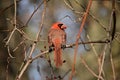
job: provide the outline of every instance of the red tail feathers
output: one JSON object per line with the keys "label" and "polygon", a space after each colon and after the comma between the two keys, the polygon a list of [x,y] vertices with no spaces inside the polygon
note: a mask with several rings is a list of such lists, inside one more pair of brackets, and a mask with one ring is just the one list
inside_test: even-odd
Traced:
{"label": "red tail feathers", "polygon": [[58,67],[62,66],[62,62],[63,64],[62,59],[62,55],[61,44],[59,39],[55,39],[54,42],[54,49],[55,47],[54,54],[54,59],[56,67]]}

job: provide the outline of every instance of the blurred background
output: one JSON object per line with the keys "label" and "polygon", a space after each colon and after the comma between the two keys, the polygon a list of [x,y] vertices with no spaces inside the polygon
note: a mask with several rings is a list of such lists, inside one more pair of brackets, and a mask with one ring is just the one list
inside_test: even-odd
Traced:
{"label": "blurred background", "polygon": [[[9,38],[10,35],[14,28],[14,0],[0,0],[0,73],[0,80],[14,80],[18,74],[18,72],[22,63],[27,59],[27,56],[29,52],[39,30],[39,25],[40,27],[42,14],[44,7],[43,0],[17,0],[17,28],[25,33],[24,35],[27,36],[27,40],[19,31],[16,30],[13,34],[7,46],[5,46],[6,43]],[[81,60],[81,56],[85,61],[89,68],[93,70],[98,76],[99,72],[99,66],[98,59],[101,58],[102,54],[105,53],[105,57],[104,61],[103,70],[102,74],[104,78],[104,80],[113,80],[113,75],[110,54],[112,54],[113,64],[114,62],[115,75],[116,79],[114,80],[120,80],[120,25],[119,21],[120,17],[120,1],[116,0],[115,4],[116,20],[116,26],[115,37],[112,42],[111,44],[107,44],[107,48],[105,50],[105,44],[102,43],[94,44],[79,45],[78,53],[77,56],[77,60],[75,68],[76,69],[75,74],[73,77],[73,80],[97,80],[97,76],[96,78],[85,66],[85,63]],[[65,31],[67,35],[67,44],[70,44],[75,43],[77,34],[78,34],[81,22],[89,0],[45,0],[47,1],[46,5],[45,19],[44,17],[43,27],[41,32],[39,36],[40,36],[40,40],[37,44],[32,56],[33,57],[38,54],[48,49],[48,45],[47,40],[48,36],[48,32],[52,24],[56,22],[60,22],[64,23],[67,27],[66,31]],[[112,31],[112,27],[110,30],[110,24],[112,8],[112,0],[93,0],[92,3],[89,14],[87,17],[84,28],[82,32],[80,41],[84,41],[85,42],[90,41],[94,41],[105,40],[110,38],[108,35],[108,30]],[[69,80],[73,60],[74,52],[75,47],[71,48],[67,48],[62,51],[63,53],[63,60],[65,60],[65,63],[63,63],[63,66],[59,68],[60,69],[55,68],[53,56],[53,52],[45,55],[41,58],[34,60],[29,66],[23,75],[21,79],[22,80],[51,80],[50,78],[52,73],[51,72],[51,68],[49,64],[48,60],[51,60],[51,62],[54,74],[57,79],[55,80]],[[12,56],[16,57],[12,59],[9,55],[9,52]],[[32,17],[31,16],[35,10],[37,10],[36,11]],[[30,16],[31,18],[29,22],[29,20]],[[37,7],[40,6],[39,8]]]}

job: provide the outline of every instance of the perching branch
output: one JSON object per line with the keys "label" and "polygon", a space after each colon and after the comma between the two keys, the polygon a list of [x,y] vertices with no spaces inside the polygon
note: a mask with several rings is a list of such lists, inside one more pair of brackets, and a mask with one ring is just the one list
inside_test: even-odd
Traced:
{"label": "perching branch", "polygon": [[[101,43],[105,44],[109,43],[109,40],[101,41],[100,39],[99,41],[95,41],[83,42],[79,42],[78,45],[83,44],[101,44]],[[47,53],[49,53],[49,50],[45,50],[47,51],[42,51],[44,52],[40,53],[33,58],[32,61],[38,58]],[[62,49],[69,48],[72,48],[77,44],[75,43],[71,44],[64,45],[66,46],[63,48],[62,46]],[[55,50],[53,49],[52,49],[51,52]]]}

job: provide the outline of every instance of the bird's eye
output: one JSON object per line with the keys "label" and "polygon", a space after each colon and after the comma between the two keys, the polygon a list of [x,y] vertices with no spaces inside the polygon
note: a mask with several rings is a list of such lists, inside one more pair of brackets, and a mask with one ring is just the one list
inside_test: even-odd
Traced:
{"label": "bird's eye", "polygon": [[64,24],[58,24],[58,27],[62,28],[60,27]]}

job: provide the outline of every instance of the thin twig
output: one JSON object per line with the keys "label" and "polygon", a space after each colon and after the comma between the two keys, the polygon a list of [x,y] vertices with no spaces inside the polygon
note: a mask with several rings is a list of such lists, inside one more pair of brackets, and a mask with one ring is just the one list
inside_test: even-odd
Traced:
{"label": "thin twig", "polygon": [[120,45],[120,33],[118,32],[116,32],[115,39]]}
{"label": "thin twig", "polygon": [[112,10],[109,24],[109,31],[108,36],[110,40],[109,49],[110,54],[110,58],[112,69],[113,74],[112,77],[113,75],[113,80],[117,80],[116,79],[115,69],[112,57],[112,42],[115,37],[116,40],[115,36],[116,28],[116,17],[115,4],[115,0],[112,0]]}
{"label": "thin twig", "polygon": [[[89,14],[101,27],[106,31],[108,31],[106,27],[101,23],[99,19],[96,18],[93,14],[94,13],[89,12]],[[66,5],[67,6],[75,13],[83,15],[83,12],[81,12],[74,10],[74,8],[65,0],[64,1],[64,2]],[[86,10],[85,7],[76,0],[75,1],[76,3],[84,9],[84,12]],[[68,1],[69,1],[70,0],[68,0]],[[75,22],[76,22],[76,21],[75,20]]]}
{"label": "thin twig", "polygon": [[106,54],[107,45],[107,43],[104,47],[102,54],[103,54],[102,57],[101,63],[99,71],[99,75],[98,80],[99,80],[101,79],[99,78],[103,76],[101,75],[103,71],[104,62]]}
{"label": "thin twig", "polygon": [[68,15],[65,16],[60,19],[60,21],[64,19],[65,18],[69,18],[72,22],[77,23],[81,21],[82,19],[83,18],[79,18],[76,20],[73,19]]}
{"label": "thin twig", "polygon": [[112,35],[111,33],[112,38],[111,39],[113,40],[115,35],[116,29],[116,17],[115,4],[115,0],[112,0],[112,16],[113,26],[111,23],[112,29],[111,27],[112,31]]}
{"label": "thin twig", "polygon": [[8,45],[13,35],[16,30],[16,17],[17,7],[16,0],[14,0],[14,23],[13,21],[14,26],[13,24],[14,28],[11,33],[5,45],[6,46],[7,46],[9,56],[12,58],[16,58],[14,57],[10,54],[9,45]]}
{"label": "thin twig", "polygon": [[[14,3],[12,3],[12,4],[1,10],[0,11],[0,15],[1,17],[3,13],[10,8],[14,7]],[[18,3],[23,0],[16,0],[16,3]]]}
{"label": "thin twig", "polygon": [[[100,71],[101,65],[101,57],[103,56],[98,56],[97,52],[94,46],[93,47],[93,43],[90,44],[93,50],[93,51],[95,54],[97,58],[98,64],[98,71]],[[88,34],[87,36],[90,41],[90,38]],[[102,72],[104,73],[103,70]],[[110,42],[110,41],[109,40],[109,42]],[[103,78],[103,77],[102,76],[102,78]]]}
{"label": "thin twig", "polygon": [[30,59],[35,48],[36,44],[39,39],[39,36],[42,30],[43,26],[44,20],[46,9],[46,0],[44,0],[44,10],[43,11],[41,20],[38,33],[37,33],[35,41],[33,45],[32,44],[32,48],[29,55],[29,57]]}
{"label": "thin twig", "polygon": [[7,48],[9,45],[8,45],[13,35],[16,30],[16,17],[17,7],[16,0],[14,0],[14,20],[13,24],[14,28],[11,33],[6,43]]}
{"label": "thin twig", "polygon": [[10,58],[15,58],[15,57],[11,55],[9,46],[7,46],[8,56],[9,54]]}
{"label": "thin twig", "polygon": [[10,57],[8,57],[7,60],[6,72],[6,80],[9,80],[9,75],[8,77],[9,71],[8,73],[9,69]]}
{"label": "thin twig", "polygon": [[[108,31],[106,27],[101,23],[99,19],[94,16],[92,12],[89,12],[89,14],[100,26],[106,31]],[[84,12],[86,10],[85,7],[76,0],[75,1],[76,3],[84,9]]]}
{"label": "thin twig", "polygon": [[[97,51],[96,50],[92,42],[91,44],[90,44],[92,48],[94,53],[95,53],[96,57],[98,57]],[[88,38],[90,42],[91,40],[88,34],[87,33],[87,38]]]}
{"label": "thin twig", "polygon": [[[103,40],[94,41],[82,42],[78,42],[78,45],[83,44],[88,44],[101,43],[109,43],[110,41],[106,39],[107,40],[101,41]],[[72,44],[66,45],[66,48],[68,48],[72,47],[76,45],[76,43],[74,43]]]}
{"label": "thin twig", "polygon": [[[38,10],[44,2],[43,0],[33,12],[30,16],[28,20],[27,21],[24,26],[20,27],[22,28],[28,25],[28,24],[34,15]],[[46,2],[50,1],[51,0],[46,0]]]}
{"label": "thin twig", "polygon": [[86,63],[84,59],[83,59],[81,55],[80,58],[82,62],[84,65],[92,75],[96,77],[102,79],[100,80],[104,80],[102,76],[99,77],[95,72],[91,69],[90,68]]}
{"label": "thin twig", "polygon": [[82,22],[80,28],[79,32],[76,39],[76,46],[74,52],[74,60],[72,66],[72,70],[70,78],[70,80],[72,80],[72,77],[74,73],[75,69],[76,59],[78,48],[78,42],[82,32],[86,19],[88,15],[88,13],[92,4],[92,0],[89,0],[89,2],[85,13],[84,14]]}
{"label": "thin twig", "polygon": [[25,66],[23,63],[24,67],[23,65],[22,69],[16,79],[16,80],[20,80],[20,79],[24,72],[27,68],[28,66],[32,61],[30,58],[26,63]]}
{"label": "thin twig", "polygon": [[27,26],[27,25],[30,21],[33,16],[38,10],[44,2],[43,0],[33,12],[30,16],[25,25],[23,26]]}
{"label": "thin twig", "polygon": [[13,53],[14,52],[24,43],[26,39],[25,38],[13,49]]}
{"label": "thin twig", "polygon": [[110,23],[109,22],[110,26],[109,28],[111,29],[109,29],[110,31],[109,35],[110,39],[110,46],[109,44],[110,52],[110,59],[112,68],[113,76],[113,80],[116,80],[116,76],[115,69],[113,61],[112,52],[112,42],[115,37],[116,27],[116,13],[115,4],[115,0],[112,0],[112,10],[111,14]]}
{"label": "thin twig", "polygon": [[28,35],[22,30],[16,29],[24,38],[30,41],[34,42],[35,40],[32,39],[28,37]]}
{"label": "thin twig", "polygon": [[[83,15],[83,12],[77,11],[73,8],[71,2],[69,0],[65,1],[67,0],[64,0],[65,5],[69,7],[73,12],[78,14],[81,15],[79,14]],[[68,1],[68,2],[67,3],[67,1]]]}
{"label": "thin twig", "polygon": [[13,35],[16,30],[16,28],[15,26],[11,33],[5,45],[5,46],[9,46],[8,45]]}
{"label": "thin twig", "polygon": [[111,52],[110,55],[110,59],[112,68],[113,76],[113,80],[116,80],[116,76],[115,69],[113,61],[113,57]]}
{"label": "thin twig", "polygon": [[64,78],[71,70],[70,68],[62,77],[63,80]]}
{"label": "thin twig", "polygon": [[36,36],[36,38],[33,44],[32,43],[32,47],[28,56],[28,59],[26,63],[25,64],[17,77],[17,80],[20,80],[21,77],[31,62],[33,61],[32,56],[34,50],[37,44],[39,38],[39,34],[40,34],[43,26],[44,18],[46,10],[46,0],[44,0],[44,8],[42,14],[41,22],[39,28],[39,30]]}

